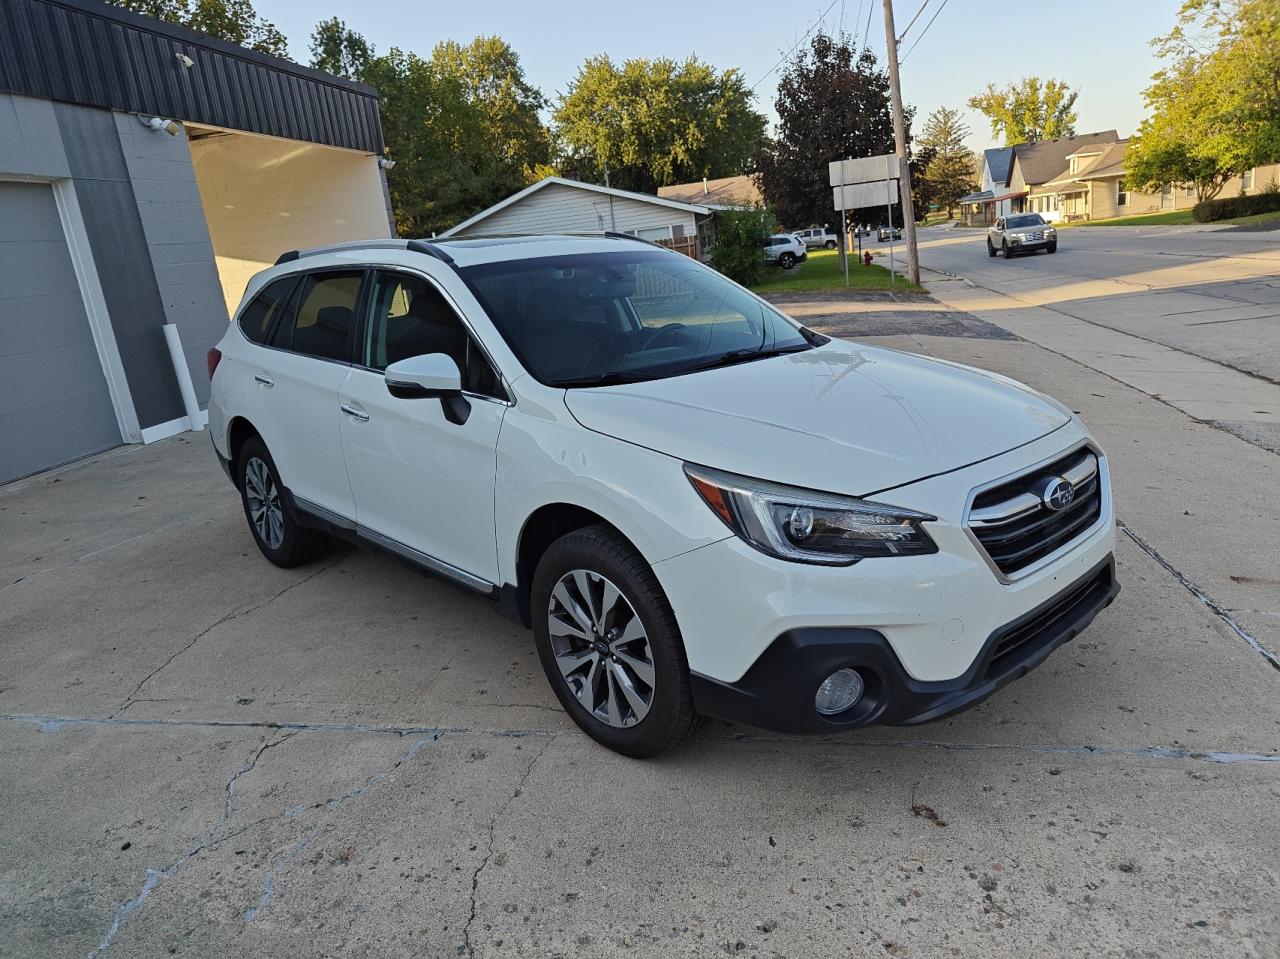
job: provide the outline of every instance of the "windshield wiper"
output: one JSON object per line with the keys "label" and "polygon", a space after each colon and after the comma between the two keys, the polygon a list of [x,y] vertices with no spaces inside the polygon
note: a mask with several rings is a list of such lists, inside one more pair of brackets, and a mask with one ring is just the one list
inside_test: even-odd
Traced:
{"label": "windshield wiper", "polygon": [[813,346],[807,342],[786,347],[760,348],[746,348],[733,350],[711,359],[674,370],[670,375],[676,375],[738,364],[768,357],[811,350]]}

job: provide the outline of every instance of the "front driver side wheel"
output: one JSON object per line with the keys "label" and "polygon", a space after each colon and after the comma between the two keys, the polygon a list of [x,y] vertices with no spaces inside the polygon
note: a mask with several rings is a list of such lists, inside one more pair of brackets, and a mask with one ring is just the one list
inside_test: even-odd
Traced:
{"label": "front driver side wheel", "polygon": [[683,741],[696,727],[687,659],[674,614],[649,565],[621,534],[602,524],[571,532],[551,545],[538,564],[532,581],[531,606],[536,644],[541,664],[561,705],[580,728],[599,743],[630,757],[647,758]]}
{"label": "front driver side wheel", "polygon": [[986,241],[988,256],[994,258],[997,254],[996,250],[991,242],[989,236]]}
{"label": "front driver side wheel", "polygon": [[1001,251],[1002,255],[1006,260],[1011,258],[1012,253],[1006,240],[1002,240]]}

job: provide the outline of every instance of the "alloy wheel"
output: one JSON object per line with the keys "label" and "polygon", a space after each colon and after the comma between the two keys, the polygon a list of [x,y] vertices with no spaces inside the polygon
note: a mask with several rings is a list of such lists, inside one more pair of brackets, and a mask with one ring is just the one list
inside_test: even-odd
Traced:
{"label": "alloy wheel", "polygon": [[572,694],[584,708],[598,720],[610,726],[626,729],[644,720],[653,703],[656,675],[651,645],[643,624],[629,600],[611,581],[595,571],[575,568],[561,577],[552,590],[547,614],[550,643],[558,668]]}
{"label": "alloy wheel", "polygon": [[278,550],[284,541],[283,508],[278,490],[266,463],[258,457],[250,457],[245,466],[245,495],[251,521],[261,541],[271,550]]}

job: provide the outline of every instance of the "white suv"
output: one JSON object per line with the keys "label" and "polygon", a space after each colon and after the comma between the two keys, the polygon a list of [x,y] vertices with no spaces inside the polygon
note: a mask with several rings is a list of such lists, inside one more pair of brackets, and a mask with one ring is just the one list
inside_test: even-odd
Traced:
{"label": "white suv", "polygon": [[807,258],[808,254],[806,246],[795,234],[778,234],[769,237],[763,249],[763,255],[766,262],[780,267],[785,270],[791,270],[797,263],[804,262]]}
{"label": "white suv", "polygon": [[954,713],[1023,674],[1083,628],[1115,596],[1113,511],[1105,456],[1078,418],[1059,403],[1000,375],[815,334],[709,268],[641,240],[603,237],[524,237],[443,241],[375,241],[287,255],[252,280],[233,324],[211,356],[210,432],[221,462],[241,492],[251,534],[268,560],[287,567],[314,559],[331,536],[361,540],[468,588],[532,629],[546,677],[576,724],[601,743],[632,756],[649,756],[682,739],[703,714],[782,731],[827,733],[877,723],[917,723]]}

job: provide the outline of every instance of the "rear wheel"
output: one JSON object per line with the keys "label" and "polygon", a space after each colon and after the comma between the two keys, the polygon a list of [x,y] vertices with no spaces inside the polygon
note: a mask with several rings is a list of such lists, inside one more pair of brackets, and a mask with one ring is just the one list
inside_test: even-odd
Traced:
{"label": "rear wheel", "polygon": [[834,250],[838,244],[833,240],[827,240],[824,244],[824,248],[827,250]]}
{"label": "rear wheel", "polygon": [[674,614],[648,564],[620,534],[603,524],[569,533],[550,546],[534,573],[531,596],[536,643],[541,663],[559,701],[577,725],[596,741],[620,753],[637,758],[650,757],[684,740],[696,726],[687,661]]}
{"label": "rear wheel", "polygon": [[242,495],[242,502],[251,532],[261,552],[273,564],[287,568],[302,565],[319,557],[328,545],[328,537],[320,531],[299,526],[284,499],[284,489],[273,461],[263,441],[255,436],[246,441],[237,456],[237,479]]}
{"label": "rear wheel", "polygon": [[796,260],[795,254],[791,252],[785,252],[779,256],[778,262],[782,269],[789,270],[795,266]]}

